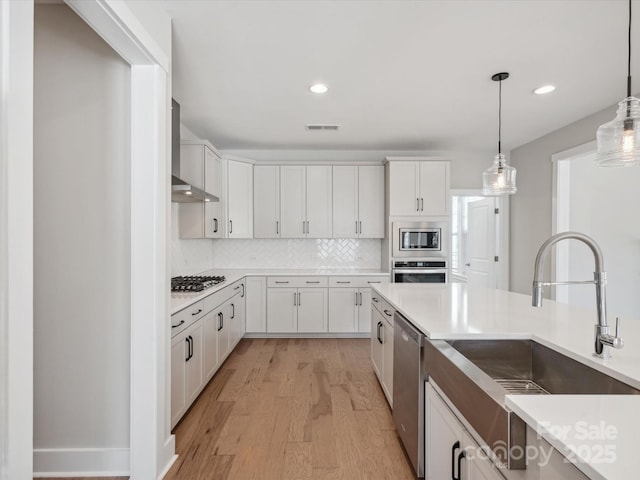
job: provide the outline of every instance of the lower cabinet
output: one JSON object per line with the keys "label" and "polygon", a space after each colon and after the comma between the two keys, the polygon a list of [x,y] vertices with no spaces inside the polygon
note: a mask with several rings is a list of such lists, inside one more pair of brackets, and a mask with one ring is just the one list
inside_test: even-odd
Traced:
{"label": "lower cabinet", "polygon": [[267,307],[266,303],[267,291],[267,278],[263,276],[261,277],[245,277],[246,290],[245,307],[245,316],[246,332],[251,333],[265,333],[267,330]]}
{"label": "lower cabinet", "polygon": [[425,474],[427,479],[441,479],[450,478],[458,480],[500,480],[504,478],[484,452],[470,435],[428,381],[425,385],[425,441],[426,455],[425,460],[426,470]]}
{"label": "lower cabinet", "polygon": [[200,392],[203,381],[203,325],[200,320],[172,339],[171,357],[172,375],[171,402],[171,412],[172,426],[179,419]]}
{"label": "lower cabinet", "polygon": [[357,333],[366,333],[370,332],[371,320],[371,288],[329,288],[329,331],[334,332]]}
{"label": "lower cabinet", "polygon": [[327,332],[327,288],[284,288],[269,288],[267,296],[267,333],[290,333],[294,332],[315,333]]}
{"label": "lower cabinet", "polygon": [[[196,305],[188,308],[172,316],[172,326],[179,325],[176,329],[189,325],[173,337],[171,343],[171,427],[175,426],[245,333],[245,286],[244,279],[207,297]],[[201,316],[203,310],[208,313]]]}
{"label": "lower cabinet", "polygon": [[374,369],[386,397],[390,405],[393,406],[393,400],[392,396],[393,390],[393,324],[385,318],[377,308],[371,307],[371,328],[372,332],[371,339],[371,356]]}

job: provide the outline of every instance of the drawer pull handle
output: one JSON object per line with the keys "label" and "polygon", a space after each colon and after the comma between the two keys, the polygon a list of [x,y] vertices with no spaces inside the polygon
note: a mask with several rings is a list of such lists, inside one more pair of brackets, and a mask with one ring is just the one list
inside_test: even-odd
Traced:
{"label": "drawer pull handle", "polygon": [[340,284],[349,284],[352,282],[348,281],[338,281],[335,283]]}
{"label": "drawer pull handle", "polygon": [[388,310],[384,309],[386,310],[383,310],[385,314],[386,315],[390,317],[394,316],[393,315],[393,313]]}
{"label": "drawer pull handle", "polygon": [[372,284],[378,284],[382,282],[380,281],[367,281],[367,283]]}
{"label": "drawer pull handle", "polygon": [[276,284],[287,284],[290,282],[288,281],[275,281]]}
{"label": "drawer pull handle", "polygon": [[192,316],[198,315],[198,314],[202,312],[202,309],[199,309],[199,310],[193,313],[192,312]]}
{"label": "drawer pull handle", "polygon": [[307,284],[318,284],[321,282],[319,281],[306,281]]}
{"label": "drawer pull handle", "polygon": [[372,297],[372,301],[376,303],[380,302],[379,301],[376,297]]}
{"label": "drawer pull handle", "polygon": [[382,338],[381,337],[380,330],[383,325],[382,326],[382,322],[378,322],[377,325],[377,339],[381,345],[382,344],[383,344]]}
{"label": "drawer pull handle", "polygon": [[240,285],[239,285],[235,287],[234,286],[234,290],[239,290],[240,289]]}
{"label": "drawer pull handle", "polygon": [[185,323],[185,320],[181,320],[177,325],[172,325],[172,328],[176,328],[180,326]]}
{"label": "drawer pull handle", "polygon": [[455,472],[455,454],[456,450],[460,448],[460,443],[461,442],[457,441],[452,445],[451,460],[451,476],[452,480],[460,480],[459,476],[456,477]]}

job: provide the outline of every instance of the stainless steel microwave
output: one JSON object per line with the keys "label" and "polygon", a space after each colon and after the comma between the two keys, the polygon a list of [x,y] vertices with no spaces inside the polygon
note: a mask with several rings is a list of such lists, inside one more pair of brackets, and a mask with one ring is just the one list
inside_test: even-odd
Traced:
{"label": "stainless steel microwave", "polygon": [[446,239],[447,231],[446,224],[442,222],[393,222],[393,258],[412,257],[428,257],[433,256],[442,257],[446,257]]}

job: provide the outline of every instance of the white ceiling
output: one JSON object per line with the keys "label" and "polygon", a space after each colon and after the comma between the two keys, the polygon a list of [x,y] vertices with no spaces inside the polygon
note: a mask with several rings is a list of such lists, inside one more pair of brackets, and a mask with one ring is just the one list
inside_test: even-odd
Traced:
{"label": "white ceiling", "polygon": [[[498,84],[489,79],[494,72],[508,71],[512,76],[503,83],[503,150],[509,150],[622,100],[626,92],[626,70],[627,0],[545,0],[303,1],[215,1],[161,0],[160,4],[173,19],[173,94],[182,107],[182,122],[196,134],[223,149],[260,149],[485,150],[495,148],[497,137]],[[634,3],[637,26],[634,31],[635,75],[640,83],[640,2]],[[340,123],[340,132],[306,132],[306,123]],[[308,92],[308,86],[321,80],[331,87],[327,94],[318,96]],[[548,82],[557,85],[555,93],[535,97],[530,91]]]}

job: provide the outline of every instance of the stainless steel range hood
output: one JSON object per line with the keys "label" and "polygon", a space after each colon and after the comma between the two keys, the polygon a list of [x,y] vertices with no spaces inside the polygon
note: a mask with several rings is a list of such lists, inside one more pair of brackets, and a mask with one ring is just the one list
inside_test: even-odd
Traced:
{"label": "stainless steel range hood", "polygon": [[219,202],[219,197],[208,193],[201,189],[194,186],[183,180],[179,177],[180,173],[180,106],[176,101],[172,99],[172,193],[171,198],[172,202],[189,203],[212,202]]}

